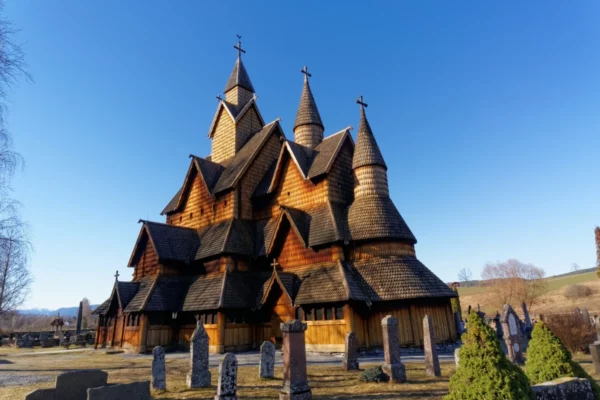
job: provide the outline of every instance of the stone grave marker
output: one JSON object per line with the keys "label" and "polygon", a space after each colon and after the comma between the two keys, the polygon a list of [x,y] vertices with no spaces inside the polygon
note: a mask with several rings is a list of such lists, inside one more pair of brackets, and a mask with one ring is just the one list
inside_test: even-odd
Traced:
{"label": "stone grave marker", "polygon": [[595,398],[590,382],[586,379],[569,377],[563,377],[555,380],[531,386],[537,400],[594,400]]}
{"label": "stone grave marker", "polygon": [[355,333],[351,331],[346,334],[345,339],[345,350],[343,362],[344,368],[347,370],[359,370],[358,351],[358,341],[357,337]]}
{"label": "stone grave marker", "polygon": [[527,306],[525,302],[522,302],[522,309],[524,317],[524,332],[528,339],[531,339],[531,333],[533,328],[529,312]]}
{"label": "stone grave marker", "polygon": [[166,390],[166,376],[165,357],[165,353],[164,348],[160,346],[156,346],[153,350],[153,356],[151,374],[151,381],[152,389],[157,390]]}
{"label": "stone grave marker", "polygon": [[233,400],[237,399],[236,390],[237,392],[237,361],[236,356],[232,353],[226,353],[219,366],[219,373],[217,391],[217,395],[215,396],[215,400]]}
{"label": "stone grave marker", "polygon": [[585,307],[582,312],[582,316],[585,324],[591,324],[591,320],[590,317],[589,312]]}
{"label": "stone grave marker", "polygon": [[136,382],[125,384],[118,384],[103,386],[95,388],[89,388],[87,391],[87,400],[151,400],[152,398],[150,392],[150,381],[143,381],[141,382]]}
{"label": "stone grave marker", "polygon": [[306,359],[305,340],[305,331],[308,325],[298,320],[291,320],[279,325],[283,335],[283,386],[280,392],[279,400],[299,400],[312,399],[312,391],[308,383]]}
{"label": "stone grave marker", "polygon": [[275,355],[276,348],[274,344],[269,341],[264,341],[260,347],[259,375],[259,378],[264,379],[269,379],[274,377],[274,373]]}
{"label": "stone grave marker", "polygon": [[433,323],[429,315],[425,315],[423,322],[424,351],[424,358],[426,375],[430,376],[441,377],[441,371],[437,351]]}
{"label": "stone grave marker", "polygon": [[507,349],[507,355],[511,361],[517,364],[523,364],[524,360],[521,345],[521,338],[518,325],[518,316],[509,304],[505,304],[501,319],[503,327],[504,339]]}
{"label": "stone grave marker", "polygon": [[186,378],[187,388],[197,388],[210,387],[211,383],[211,374],[208,368],[209,356],[208,350],[209,348],[209,338],[204,328],[201,320],[198,320],[196,328],[193,333],[190,340],[190,370]]}
{"label": "stone grave marker", "polygon": [[600,374],[600,342],[596,342],[593,344],[589,345],[589,348],[596,374]]}
{"label": "stone grave marker", "polygon": [[390,377],[390,382],[397,383],[402,383],[406,381],[406,375],[405,366],[401,363],[400,354],[400,349],[398,335],[398,323],[396,318],[390,315],[388,315],[382,319],[383,342],[384,352],[384,364],[382,367],[383,371]]}
{"label": "stone grave marker", "polygon": [[77,371],[64,373],[57,376],[56,381],[54,396],[55,399],[68,400],[81,400],[86,398],[88,388],[93,388],[107,385],[107,380],[108,374],[101,370],[86,370],[84,371]]}

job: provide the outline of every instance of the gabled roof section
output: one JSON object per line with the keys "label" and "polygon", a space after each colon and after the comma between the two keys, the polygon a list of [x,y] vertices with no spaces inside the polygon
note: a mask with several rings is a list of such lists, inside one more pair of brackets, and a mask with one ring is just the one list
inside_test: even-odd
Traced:
{"label": "gabled roof section", "polygon": [[250,221],[235,219],[226,221],[205,227],[198,232],[199,242],[195,256],[196,260],[206,259],[221,254],[234,254],[250,256],[254,255],[253,227]]}
{"label": "gabled roof section", "polygon": [[349,296],[344,284],[344,276],[340,271],[339,266],[335,263],[324,265],[316,266],[297,271],[296,272],[301,282],[295,298],[295,305],[305,305],[318,303],[339,302],[349,300]]}
{"label": "gabled roof section", "polygon": [[219,304],[222,297],[223,285],[225,277],[225,272],[217,272],[195,277],[190,285],[182,304],[182,311],[191,311],[214,310],[219,308]]}
{"label": "gabled roof section", "polygon": [[358,134],[353,159],[352,168],[355,169],[363,166],[372,165],[381,166],[387,170],[387,167],[380,150],[375,139],[372,131],[365,114],[364,107],[361,105],[360,112],[360,118]]}
{"label": "gabled roof section", "polygon": [[147,299],[144,311],[162,311],[177,312],[182,311],[183,302],[189,287],[193,281],[193,277],[177,276],[160,276],[157,280],[152,290]]}
{"label": "gabled roof section", "polygon": [[221,175],[214,189],[214,193],[218,193],[233,188],[249,167],[271,135],[276,134],[284,136],[279,123],[279,120],[275,120],[262,128],[262,129],[250,137],[246,144],[235,154]]}
{"label": "gabled roof section", "polygon": [[355,199],[348,210],[348,221],[349,239],[354,240],[385,239],[390,239],[403,240],[415,244],[417,240],[389,197],[373,196],[363,196]]}
{"label": "gabled roof section", "polygon": [[287,220],[293,230],[306,249],[308,246],[308,235],[309,223],[307,214],[300,210],[287,207],[281,206],[282,211],[279,217],[273,234],[267,248],[267,254],[271,254],[277,238],[282,226],[283,221]]}
{"label": "gabled roof section", "polygon": [[234,67],[225,87],[224,92],[225,93],[237,86],[240,86],[249,91],[254,93],[254,89],[248,74],[240,56],[239,55],[234,66]]}
{"label": "gabled roof section", "polygon": [[255,240],[255,256],[265,256],[268,254],[268,250],[278,227],[279,223],[279,218],[273,218],[269,219],[256,221],[255,226],[255,232],[254,236]]}
{"label": "gabled roof section", "polygon": [[139,284],[139,288],[137,292],[133,297],[127,306],[125,307],[124,312],[139,312],[143,310],[146,304],[154,286],[156,283],[158,278],[155,276],[151,276],[149,277],[145,277],[136,282]]}
{"label": "gabled roof section", "polygon": [[311,209],[307,211],[310,217],[309,240],[308,245],[312,247],[328,244],[340,241],[345,241],[348,239],[346,225],[346,214],[345,207],[336,203],[329,202]]}
{"label": "gabled roof section", "polygon": [[274,171],[271,178],[267,192],[264,194],[264,184],[259,186],[263,190],[255,192],[255,196],[258,196],[273,192],[276,188],[282,172],[282,169],[285,164],[284,155],[289,155],[298,169],[304,179],[313,179],[329,172],[345,141],[348,140],[353,143],[350,133],[351,127],[348,127],[328,137],[327,137],[318,145],[313,150],[291,141],[286,141],[282,148]]}
{"label": "gabled roof section", "polygon": [[141,246],[145,245],[147,239],[151,243],[157,255],[159,261],[166,261],[191,262],[194,258],[195,252],[199,244],[198,235],[194,229],[143,220],[140,220],[143,224],[135,246],[129,261],[128,266],[135,266],[137,259],[141,254]]}
{"label": "gabled roof section", "polygon": [[242,117],[252,108],[254,109],[260,121],[261,125],[264,125],[264,121],[262,116],[256,104],[257,95],[254,95],[248,102],[242,105],[235,105],[224,100],[220,100],[216,111],[213,120],[209,129],[208,137],[212,138],[216,129],[219,117],[223,111],[226,112],[234,123],[237,124]]}
{"label": "gabled roof section", "polygon": [[311,124],[319,126],[324,130],[324,127],[309,84],[307,74],[304,78],[304,83],[299,106],[294,126],[294,130],[299,126]]}
{"label": "gabled roof section", "polygon": [[297,282],[297,278],[295,274],[290,272],[279,271],[274,268],[270,279],[264,283],[264,286],[262,292],[262,297],[260,301],[260,306],[265,304],[271,292],[274,285],[278,285],[282,291],[287,297],[291,305],[295,304],[294,303],[294,299],[296,291]]}
{"label": "gabled roof section", "polygon": [[191,161],[183,185],[169,203],[163,210],[160,215],[168,214],[178,210],[183,204],[188,191],[191,190],[194,174],[199,172],[208,192],[213,196],[213,189],[218,180],[225,168],[221,165],[200,157],[190,155]]}

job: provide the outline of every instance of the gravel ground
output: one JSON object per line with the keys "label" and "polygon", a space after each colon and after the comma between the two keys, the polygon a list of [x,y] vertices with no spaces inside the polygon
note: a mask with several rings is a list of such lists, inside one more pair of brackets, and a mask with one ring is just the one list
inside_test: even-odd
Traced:
{"label": "gravel ground", "polygon": [[21,375],[14,373],[9,374],[4,374],[0,375],[0,387],[15,386],[30,385],[45,382],[52,381],[55,379],[53,376],[37,375]]}

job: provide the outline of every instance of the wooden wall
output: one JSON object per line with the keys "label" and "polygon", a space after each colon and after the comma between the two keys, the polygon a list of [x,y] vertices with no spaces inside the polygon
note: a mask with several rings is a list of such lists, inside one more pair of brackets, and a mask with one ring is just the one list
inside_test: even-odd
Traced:
{"label": "wooden wall", "polygon": [[309,351],[334,352],[345,352],[345,336],[348,331],[347,325],[345,320],[325,320],[323,321],[306,321],[307,329],[305,332],[305,337],[306,349]]}
{"label": "wooden wall", "polygon": [[351,247],[346,248],[348,253],[347,258],[352,261],[357,260],[361,260],[376,257],[401,256],[416,256],[414,245],[408,243],[380,241],[382,242],[374,242],[358,243]]}
{"label": "wooden wall", "polygon": [[332,166],[327,178],[328,180],[328,196],[330,201],[345,204],[351,203],[353,198],[354,182],[352,174],[352,165],[353,147],[349,140],[345,139],[341,149]]}
{"label": "wooden wall", "polygon": [[213,162],[220,163],[232,157],[235,153],[235,124],[228,112],[221,106],[217,119],[217,124],[212,139],[212,149],[211,154]]}
{"label": "wooden wall", "polygon": [[167,217],[168,224],[196,229],[200,229],[210,225],[232,219],[235,211],[235,201],[234,193],[230,192],[216,198],[211,195],[206,186],[201,175],[194,169],[191,176],[192,182],[184,201],[181,211],[172,214]]}
{"label": "wooden wall", "polygon": [[[251,135],[259,131],[263,126],[258,115],[257,111],[256,104],[253,104],[248,110],[241,118],[238,122],[236,126],[235,148],[237,153],[241,149]],[[261,159],[260,161],[262,164],[265,160]]]}
{"label": "wooden wall", "polygon": [[159,267],[158,258],[153,246],[152,245],[149,240],[146,233],[144,233],[145,238],[145,244],[143,248],[142,253],[137,263],[134,268],[134,274],[133,279],[136,280],[140,279],[146,276],[155,276],[158,272]]}
{"label": "wooden wall", "polygon": [[[316,251],[311,248],[306,248],[292,227],[285,221],[286,226],[282,226],[277,238],[273,256],[275,256],[283,269],[292,269],[306,266],[311,264],[320,263],[331,262],[332,258],[332,252],[331,248],[326,248]],[[283,238],[283,243],[281,243]]]}
{"label": "wooden wall", "polygon": [[[218,324],[205,324],[204,327],[208,335],[209,339],[209,351],[216,354],[218,345],[220,339],[218,337],[219,333]],[[194,325],[184,325],[179,329],[178,344],[185,345],[189,346],[191,336],[196,326]]]}
{"label": "wooden wall", "polygon": [[243,351],[248,350],[252,347],[253,341],[253,326],[250,324],[228,323],[225,325],[224,340],[224,351]]}
{"label": "wooden wall", "polygon": [[125,349],[130,349],[137,350],[139,343],[139,337],[140,339],[139,332],[140,334],[139,326],[126,326],[123,331],[122,346]]}

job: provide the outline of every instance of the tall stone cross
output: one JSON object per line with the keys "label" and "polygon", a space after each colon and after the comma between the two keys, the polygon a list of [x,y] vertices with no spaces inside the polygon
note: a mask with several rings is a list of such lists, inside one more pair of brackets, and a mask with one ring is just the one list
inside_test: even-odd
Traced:
{"label": "tall stone cross", "polygon": [[120,275],[118,271],[119,270],[117,270],[114,276],[116,281],[118,281],[118,278]]}
{"label": "tall stone cross", "polygon": [[362,106],[363,107],[368,107],[368,104],[363,101],[363,96],[361,95],[356,101],[356,103]]}
{"label": "tall stone cross", "polygon": [[242,53],[246,53],[246,51],[242,49],[241,39],[241,35],[236,35],[238,39],[238,44],[234,46],[233,47],[238,50],[238,57],[242,57],[241,56]]}
{"label": "tall stone cross", "polygon": [[302,70],[300,72],[304,74],[308,79],[308,77],[312,77],[312,74],[308,72],[308,70],[307,66],[304,66]]}
{"label": "tall stone cross", "polygon": [[274,258],[272,264],[271,262],[271,266],[272,266],[274,271],[281,265],[278,262],[276,258]]}

